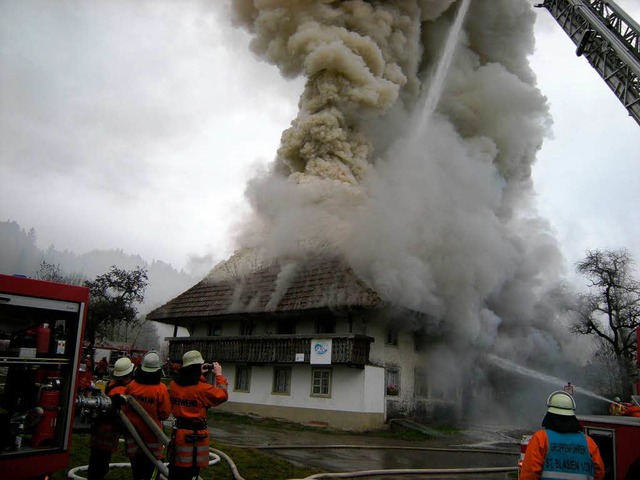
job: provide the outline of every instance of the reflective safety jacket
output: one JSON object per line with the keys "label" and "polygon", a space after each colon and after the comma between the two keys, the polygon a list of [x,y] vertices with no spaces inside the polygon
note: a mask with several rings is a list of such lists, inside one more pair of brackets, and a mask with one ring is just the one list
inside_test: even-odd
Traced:
{"label": "reflective safety jacket", "polygon": [[604,465],[598,448],[592,438],[580,432],[572,433],[560,433],[546,429],[541,429],[534,433],[528,444],[518,480],[535,480],[542,479],[553,480],[557,479],[568,480],[603,480],[605,472]]}
{"label": "reflective safety jacket", "polygon": [[172,412],[176,420],[175,427],[173,432],[169,457],[169,463],[179,467],[191,467],[195,466],[202,467],[208,465],[209,443],[209,434],[206,423],[208,407],[220,405],[228,399],[227,380],[223,375],[217,375],[215,386],[206,382],[205,378],[201,377],[198,383],[190,385],[181,385],[174,380],[170,383],[169,390]]}
{"label": "reflective safety jacket", "polygon": [[[138,402],[151,417],[160,428],[162,428],[161,421],[167,419],[171,412],[171,406],[168,393],[167,388],[163,383],[153,384],[143,384],[133,380],[126,388],[125,394],[135,398]],[[164,447],[160,440],[136,411],[129,406],[124,406],[123,410],[152,454],[158,459],[162,458]],[[126,437],[126,455],[131,458],[143,452],[130,436]]]}
{"label": "reflective safety jacket", "polygon": [[[112,451],[112,452],[117,450],[119,440],[117,435],[122,432],[120,422],[115,413],[111,412],[98,417],[92,426],[91,447]],[[125,393],[126,385],[118,381],[110,381],[105,390],[105,394],[109,397],[120,394],[121,395]]]}

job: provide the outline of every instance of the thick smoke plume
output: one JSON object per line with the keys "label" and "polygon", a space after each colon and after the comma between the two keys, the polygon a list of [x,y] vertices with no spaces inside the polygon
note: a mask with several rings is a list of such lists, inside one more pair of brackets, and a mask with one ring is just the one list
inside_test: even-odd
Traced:
{"label": "thick smoke plume", "polygon": [[249,182],[248,193],[254,213],[240,240],[243,250],[230,262],[260,265],[278,257],[291,257],[317,251],[339,252],[388,301],[422,314],[408,327],[442,339],[442,346],[429,365],[454,358],[462,367],[469,366],[460,352],[478,351],[516,358],[522,363],[535,363],[548,369],[574,354],[564,327],[558,324],[553,293],[561,276],[562,259],[548,224],[535,213],[531,169],[550,123],[546,101],[535,85],[535,76],[526,60],[534,46],[533,29],[535,14],[529,0],[471,0],[435,111],[424,119],[425,101],[434,87],[432,78],[460,4],[452,0],[236,0],[232,4],[236,22],[252,34],[251,48],[259,57],[277,66],[285,77],[304,76],[307,81],[299,102],[299,113],[285,132],[271,169]]}

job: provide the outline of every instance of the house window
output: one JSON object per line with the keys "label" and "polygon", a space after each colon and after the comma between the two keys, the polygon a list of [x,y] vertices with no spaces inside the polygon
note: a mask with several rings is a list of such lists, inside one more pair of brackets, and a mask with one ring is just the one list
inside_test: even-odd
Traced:
{"label": "house window", "polygon": [[386,343],[387,345],[396,346],[398,345],[398,331],[394,328],[389,328],[387,331],[386,339]]}
{"label": "house window", "polygon": [[274,394],[290,394],[291,382],[291,367],[274,367],[273,385],[272,392]]}
{"label": "house window", "polygon": [[312,379],[311,396],[330,397],[331,393],[331,383],[332,375],[331,369],[327,368],[313,368],[312,371]]}
{"label": "house window", "polygon": [[336,322],[335,318],[322,318],[315,321],[315,333],[320,334],[332,334],[336,332]]}
{"label": "house window", "polygon": [[295,321],[291,320],[282,320],[278,322],[277,327],[277,334],[286,335],[290,335],[295,334]]}
{"label": "house window", "polygon": [[254,334],[254,326],[255,326],[254,322],[249,320],[250,321],[244,321],[240,323],[240,332],[239,332],[241,336],[250,336]]}
{"label": "house window", "polygon": [[233,389],[239,392],[249,392],[251,385],[251,367],[244,365],[237,365],[236,368],[236,383]]}
{"label": "house window", "polygon": [[385,369],[385,373],[386,383],[385,381],[386,389],[386,395],[391,396],[398,396],[400,392],[400,372],[398,368],[394,367],[389,367]]}
{"label": "house window", "polygon": [[415,383],[415,395],[418,397],[428,397],[429,395],[428,387],[427,378],[426,372],[420,369],[416,369],[415,372],[414,385]]}
{"label": "house window", "polygon": [[209,323],[208,326],[208,336],[221,336],[222,334],[222,325],[219,323]]}

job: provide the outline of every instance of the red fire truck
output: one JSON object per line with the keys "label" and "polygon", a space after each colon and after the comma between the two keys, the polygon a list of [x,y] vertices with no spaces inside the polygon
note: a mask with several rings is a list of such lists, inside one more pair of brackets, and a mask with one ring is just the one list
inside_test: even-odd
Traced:
{"label": "red fire truck", "polygon": [[640,479],[640,417],[595,415],[593,416],[578,416],[584,432],[591,436],[598,445],[601,454],[604,462],[606,471],[605,480],[633,480]]}
{"label": "red fire truck", "polygon": [[53,472],[67,467],[69,462],[78,368],[80,364],[83,334],[90,291],[84,287],[56,283],[0,274],[0,472],[10,472],[13,480],[44,479]]}

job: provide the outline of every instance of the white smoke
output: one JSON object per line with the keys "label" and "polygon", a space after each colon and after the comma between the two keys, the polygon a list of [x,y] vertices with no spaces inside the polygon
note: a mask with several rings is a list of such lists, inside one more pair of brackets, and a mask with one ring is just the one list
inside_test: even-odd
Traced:
{"label": "white smoke", "polygon": [[535,85],[535,76],[526,59],[534,49],[533,27],[535,14],[528,0],[472,0],[435,112],[424,123],[423,106],[432,86],[432,75],[460,3],[449,0],[273,0],[267,1],[236,0],[232,3],[236,21],[253,34],[251,47],[260,57],[276,65],[285,76],[304,75],[307,79],[298,116],[284,133],[273,167],[251,181],[247,191],[254,213],[239,243],[267,263],[277,257],[321,251],[338,251],[387,301],[424,314],[425,324],[413,327],[442,337],[453,351],[489,351],[523,360],[544,357],[551,363],[575,354],[564,325],[559,324],[554,293],[562,274],[563,260],[549,226],[535,211],[531,170],[550,123],[546,101]]}

